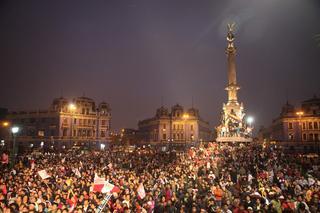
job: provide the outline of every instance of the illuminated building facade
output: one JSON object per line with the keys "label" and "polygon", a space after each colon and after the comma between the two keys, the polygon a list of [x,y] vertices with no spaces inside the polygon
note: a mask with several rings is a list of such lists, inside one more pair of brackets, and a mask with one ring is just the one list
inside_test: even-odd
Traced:
{"label": "illuminated building facade", "polygon": [[301,107],[297,108],[287,102],[283,107],[281,113],[279,117],[273,120],[272,124],[269,129],[268,129],[263,132],[269,134],[265,134],[263,139],[271,140],[272,141],[287,142],[291,143],[296,142],[307,144],[312,145],[320,142],[320,98],[315,97],[308,100],[306,100],[301,103]]}
{"label": "illuminated building facade", "polygon": [[17,141],[24,142],[31,142],[40,143],[40,141],[66,145],[69,146],[75,143],[82,142],[98,142],[103,143],[109,141],[109,136],[111,116],[111,110],[108,104],[103,102],[96,106],[95,102],[91,99],[86,97],[79,97],[70,101],[62,97],[53,100],[53,102],[48,110],[23,111],[15,112],[9,112],[7,118],[11,124],[17,125],[21,129],[18,134]]}
{"label": "illuminated building facade", "polygon": [[211,140],[212,133],[210,129],[209,123],[202,120],[197,109],[191,108],[185,111],[182,106],[177,104],[171,108],[171,112],[166,108],[162,106],[157,110],[156,115],[152,118],[140,121],[139,120],[138,127],[138,133],[142,142],[152,143],[153,142],[157,143],[161,142],[166,143],[166,142],[177,143],[189,143],[187,144],[198,142],[207,141]]}
{"label": "illuminated building facade", "polygon": [[228,42],[226,50],[228,69],[228,84],[226,88],[228,95],[228,102],[225,104],[223,104],[223,109],[221,117],[221,124],[216,128],[217,132],[216,142],[252,142],[252,128],[251,124],[248,125],[246,121],[243,104],[238,102],[237,93],[240,88],[237,83],[236,72],[235,58],[236,54],[236,49],[234,45],[234,40],[235,38],[233,32],[234,24],[228,25],[227,42]]}

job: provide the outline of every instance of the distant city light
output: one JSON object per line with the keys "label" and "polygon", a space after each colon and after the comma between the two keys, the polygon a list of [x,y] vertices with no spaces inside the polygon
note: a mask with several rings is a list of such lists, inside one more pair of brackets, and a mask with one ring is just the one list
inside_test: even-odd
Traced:
{"label": "distant city light", "polygon": [[15,127],[17,126],[13,127],[12,126],[11,131],[14,135],[15,134],[19,132],[19,127]]}
{"label": "distant city light", "polygon": [[31,148],[35,145],[32,144],[30,144],[30,148]]}
{"label": "distant city light", "polygon": [[9,122],[3,122],[3,126],[6,127],[10,126],[9,125]]}
{"label": "distant city light", "polygon": [[41,148],[42,147],[44,146],[44,142],[42,141],[40,144]]}

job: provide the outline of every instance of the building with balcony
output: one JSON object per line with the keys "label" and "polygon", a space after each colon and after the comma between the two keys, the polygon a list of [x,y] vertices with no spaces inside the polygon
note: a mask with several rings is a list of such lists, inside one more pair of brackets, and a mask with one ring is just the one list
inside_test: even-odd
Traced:
{"label": "building with balcony", "polygon": [[138,133],[141,141],[148,143],[158,143],[160,142],[165,143],[169,142],[174,143],[192,143],[197,142],[208,141],[212,140],[212,134],[209,123],[205,121],[200,117],[198,109],[192,108],[186,110],[181,106],[177,104],[171,108],[170,112],[168,108],[161,106],[156,112],[155,116],[151,118],[139,121],[138,126]]}
{"label": "building with balcony", "polygon": [[38,143],[43,142],[47,144],[57,144],[66,146],[70,146],[76,143],[80,143],[84,142],[89,143],[93,142],[97,143],[105,143],[109,141],[109,136],[111,116],[111,109],[107,103],[103,102],[98,105],[91,99],[86,97],[80,97],[69,100],[61,97],[53,100],[51,106],[46,110],[22,111],[15,111],[9,112],[7,118],[12,125],[19,126],[20,130],[17,136],[17,142],[23,142]]}

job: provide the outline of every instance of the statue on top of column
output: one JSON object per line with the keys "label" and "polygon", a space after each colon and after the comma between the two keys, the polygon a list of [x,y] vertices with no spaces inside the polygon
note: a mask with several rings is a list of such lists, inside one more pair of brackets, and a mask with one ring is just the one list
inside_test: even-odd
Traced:
{"label": "statue on top of column", "polygon": [[230,24],[230,23],[227,25],[228,29],[227,38],[228,44],[228,48],[227,46],[228,50],[230,48],[234,48],[234,44],[233,42],[235,38],[233,33],[235,25],[235,23]]}

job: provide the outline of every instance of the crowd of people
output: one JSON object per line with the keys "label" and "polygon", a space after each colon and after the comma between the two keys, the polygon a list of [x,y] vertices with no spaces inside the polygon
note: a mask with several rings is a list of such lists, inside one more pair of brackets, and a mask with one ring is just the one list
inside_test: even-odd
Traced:
{"label": "crowd of people", "polygon": [[[233,146],[211,143],[181,152],[158,150],[148,147],[131,150],[109,148],[102,151],[94,151],[72,150],[62,153],[28,153],[18,156],[16,164],[12,167],[3,162],[0,173],[0,212],[94,212],[106,202],[102,212],[164,212],[168,213],[181,212],[221,212],[225,213],[274,212],[320,212],[319,198],[320,192],[320,173],[318,157],[310,158],[306,156],[285,154],[281,151],[272,147],[252,146]],[[118,188],[109,199],[105,199],[106,193],[98,192],[92,189],[96,177],[102,178]],[[39,175],[39,171],[45,171],[47,176],[43,178]]]}

